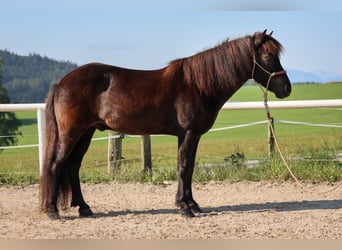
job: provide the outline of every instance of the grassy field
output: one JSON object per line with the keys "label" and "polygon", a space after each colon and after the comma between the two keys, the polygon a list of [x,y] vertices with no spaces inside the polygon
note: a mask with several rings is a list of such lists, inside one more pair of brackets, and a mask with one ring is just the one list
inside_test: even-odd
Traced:
{"label": "grassy field", "polygon": [[[290,178],[277,158],[269,161],[267,155],[267,124],[248,127],[207,133],[202,137],[197,154],[197,166],[194,180],[200,182],[212,180],[222,180],[237,181],[243,179],[255,180],[267,178],[280,179]],[[335,124],[342,125],[341,109],[279,109],[270,111],[276,121],[275,126],[276,134],[286,156],[290,158],[301,157],[306,161],[291,161],[295,169],[302,169],[298,173],[302,179],[318,181],[335,181],[342,178],[341,164],[335,160],[336,153],[342,152],[342,128],[311,127],[278,123],[277,120],[287,120],[314,123]],[[165,180],[173,180],[177,178],[176,171],[177,141],[175,137],[167,136],[152,137],[153,178],[141,173],[140,158],[140,139],[126,136],[123,141],[123,154],[124,160],[119,174],[114,176],[107,174],[107,141],[93,141],[84,159],[81,171],[82,180],[92,182],[116,180],[121,181],[151,181],[155,183],[159,183]],[[0,152],[0,183],[13,183],[18,184],[33,183],[38,181],[38,149],[34,147],[14,150],[10,149]],[[288,100],[340,99],[342,95],[342,84],[331,84],[327,85],[293,85],[293,92]],[[221,111],[213,128],[218,128],[253,122],[266,120],[265,111],[260,110]],[[19,145],[38,144],[36,118],[35,112],[18,112],[17,116],[21,119],[23,136],[19,139]],[[262,101],[262,93],[257,86],[245,86],[232,97],[230,101]],[[248,159],[259,159],[262,163],[259,167],[251,169],[245,167]],[[324,166],[323,177],[311,176],[313,167],[320,169]],[[238,153],[245,156],[237,163],[231,161],[231,156]],[[103,137],[108,135],[108,131],[96,133],[94,137]],[[277,99],[270,93],[270,100]]]}

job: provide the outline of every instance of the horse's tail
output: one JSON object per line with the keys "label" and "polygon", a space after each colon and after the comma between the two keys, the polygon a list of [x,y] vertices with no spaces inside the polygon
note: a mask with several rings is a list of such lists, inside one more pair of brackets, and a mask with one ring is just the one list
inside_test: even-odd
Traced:
{"label": "horse's tail", "polygon": [[[48,212],[49,207],[52,203],[53,181],[53,163],[56,157],[57,146],[58,142],[59,136],[54,106],[54,99],[58,84],[54,84],[51,88],[48,95],[46,99],[45,116],[46,125],[45,134],[45,142],[43,163],[42,174],[40,178],[40,207],[42,212]],[[63,207],[67,207],[70,202],[70,183],[69,176],[67,172],[63,166],[59,175],[57,186],[59,188],[60,196],[59,202]]]}

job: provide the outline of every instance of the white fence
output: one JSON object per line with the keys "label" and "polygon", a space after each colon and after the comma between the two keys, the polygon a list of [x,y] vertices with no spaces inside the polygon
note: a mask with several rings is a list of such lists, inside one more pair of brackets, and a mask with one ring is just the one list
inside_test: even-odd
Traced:
{"label": "white fence", "polygon": [[45,129],[45,103],[40,103],[36,104],[0,104],[0,112],[5,112],[26,111],[36,111],[37,113],[37,122],[38,136],[39,158],[39,167],[40,173],[42,173],[43,159],[43,153],[44,143],[45,133],[44,135]]}
{"label": "white fence", "polygon": [[[40,173],[42,172],[43,152],[44,141],[45,121],[45,106],[44,102],[39,104],[0,104],[0,112],[30,111],[37,111],[38,138],[39,148],[39,159]],[[342,107],[342,99],[331,99],[329,100],[309,100],[287,101],[269,101],[268,104],[271,109],[285,109],[308,108],[323,108]],[[222,108],[224,110],[241,110],[260,109],[264,109],[264,102],[226,102]]]}

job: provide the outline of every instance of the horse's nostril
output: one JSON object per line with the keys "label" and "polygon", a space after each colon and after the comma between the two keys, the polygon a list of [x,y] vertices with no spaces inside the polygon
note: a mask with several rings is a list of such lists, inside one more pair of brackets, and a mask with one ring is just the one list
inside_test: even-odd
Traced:
{"label": "horse's nostril", "polygon": [[291,85],[287,85],[286,87],[285,85],[285,92],[286,92],[290,93],[291,91]]}
{"label": "horse's nostril", "polygon": [[285,86],[284,89],[284,90],[286,94],[286,96],[289,96],[291,92],[291,85],[287,85],[289,86]]}

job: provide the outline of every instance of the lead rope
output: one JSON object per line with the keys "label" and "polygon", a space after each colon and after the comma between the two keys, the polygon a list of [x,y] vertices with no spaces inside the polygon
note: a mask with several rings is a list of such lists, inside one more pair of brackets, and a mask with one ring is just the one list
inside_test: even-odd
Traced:
{"label": "lead rope", "polygon": [[[336,185],[329,189],[325,191],[318,192],[314,190],[310,189],[302,184],[294,174],[288,164],[283,154],[279,144],[273,127],[272,124],[269,106],[268,105],[268,89],[270,81],[273,75],[271,74],[268,80],[267,85],[265,91],[259,83],[256,84],[259,86],[263,93],[264,101],[264,105],[266,110],[268,122],[268,126],[269,126],[274,137],[274,141],[278,152],[285,166],[289,172],[291,176],[301,188],[306,190],[313,194],[323,194],[331,192],[335,190],[341,185],[342,185],[342,181],[338,182]],[[253,73],[254,75],[254,70],[255,66],[253,66]]]}

